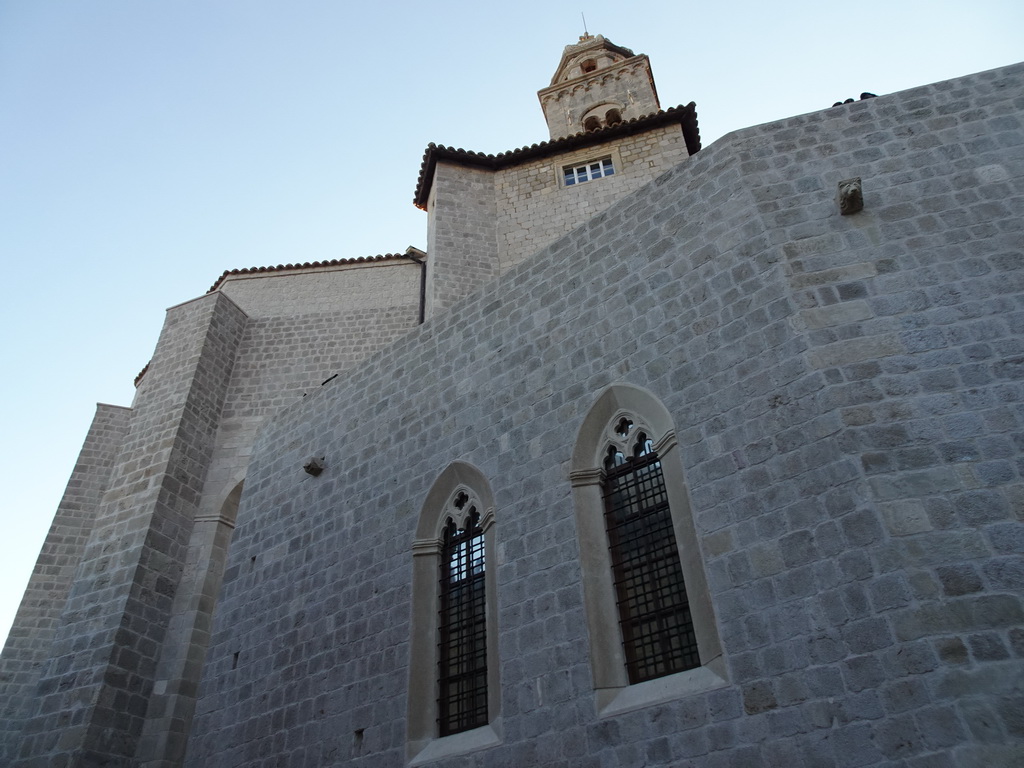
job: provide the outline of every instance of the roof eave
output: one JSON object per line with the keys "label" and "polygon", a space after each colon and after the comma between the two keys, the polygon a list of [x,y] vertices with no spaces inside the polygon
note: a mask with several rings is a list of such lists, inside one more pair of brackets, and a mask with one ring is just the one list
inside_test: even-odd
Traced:
{"label": "roof eave", "polygon": [[432,186],[438,160],[444,160],[465,166],[486,168],[492,170],[513,166],[531,159],[558,154],[570,150],[605,143],[610,140],[639,133],[665,125],[680,124],[688,152],[691,156],[701,149],[695,102],[691,101],[688,105],[675,107],[597,130],[572,135],[493,155],[464,150],[431,143],[426,148],[421,165],[420,175],[413,201],[416,207],[425,210]]}

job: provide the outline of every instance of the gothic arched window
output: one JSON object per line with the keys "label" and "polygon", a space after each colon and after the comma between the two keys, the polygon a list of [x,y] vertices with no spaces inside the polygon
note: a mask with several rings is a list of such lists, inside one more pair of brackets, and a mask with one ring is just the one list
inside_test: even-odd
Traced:
{"label": "gothic arched window", "polygon": [[676,437],[668,410],[648,391],[629,385],[615,385],[604,391],[583,421],[573,453],[571,480],[580,546],[593,675],[600,714],[611,714],[725,685],[726,671],[685,485]]}
{"label": "gothic arched window", "polygon": [[661,464],[647,432],[637,429],[630,418],[622,416],[614,430],[623,441],[610,444],[605,458],[602,485],[604,512],[626,666],[629,682],[636,683],[697,667],[700,662]]}
{"label": "gothic arched window", "polygon": [[447,736],[488,724],[487,689],[486,574],[487,558],[483,531],[480,527],[480,513],[464,491],[460,491],[453,505],[461,509],[469,508],[461,528],[451,517],[447,518],[443,536],[439,569],[438,668],[438,727],[440,736]]}
{"label": "gothic arched window", "polygon": [[413,579],[408,720],[408,758],[415,764],[500,744],[498,720],[500,705],[497,648],[496,578],[494,572],[494,501],[489,485],[477,468],[463,462],[454,462],[443,471],[431,488],[422,509],[413,547]]}

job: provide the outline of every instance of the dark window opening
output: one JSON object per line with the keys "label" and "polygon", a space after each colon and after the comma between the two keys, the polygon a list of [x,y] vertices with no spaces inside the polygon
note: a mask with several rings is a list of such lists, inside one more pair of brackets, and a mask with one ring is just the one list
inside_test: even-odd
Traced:
{"label": "dark window opening", "polygon": [[446,736],[486,725],[488,720],[487,701],[485,563],[484,533],[479,526],[479,513],[472,507],[462,530],[449,517],[444,534],[440,564],[439,673],[438,723],[440,736]]}
{"label": "dark window opening", "polygon": [[605,462],[603,488],[606,526],[609,542],[622,639],[629,681],[633,684],[698,667],[700,661],[660,460],[646,434],[640,432],[629,459],[614,447],[610,447]]}
{"label": "dark window opening", "polygon": [[619,110],[614,108],[609,110],[606,114],[606,118],[605,120],[606,124],[610,126],[622,122],[621,114]]}
{"label": "dark window opening", "polygon": [[581,68],[583,73],[589,73],[594,71],[597,69],[597,65],[596,61],[591,59],[592,60],[586,60],[581,63]]}
{"label": "dark window opening", "polygon": [[584,127],[585,131],[593,131],[598,130],[601,126],[600,120],[597,116],[592,116],[587,118],[584,122]]}

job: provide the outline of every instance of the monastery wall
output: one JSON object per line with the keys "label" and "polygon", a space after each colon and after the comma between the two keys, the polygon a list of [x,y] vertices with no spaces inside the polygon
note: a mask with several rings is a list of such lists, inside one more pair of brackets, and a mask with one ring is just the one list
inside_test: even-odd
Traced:
{"label": "monastery wall", "polygon": [[[428,252],[432,255],[428,265],[428,316],[448,307],[580,225],[622,197],[646,184],[689,156],[680,126],[669,125],[575,151],[526,162],[495,171],[438,161],[429,199]],[[609,177],[570,186],[564,184],[563,167],[611,157],[616,173]]]}
{"label": "monastery wall", "polygon": [[40,671],[49,654],[50,647],[77,567],[94,526],[99,505],[110,480],[110,474],[120,445],[126,436],[130,409],[100,404],[42,548],[0,659],[0,678],[4,692],[0,714],[0,763],[6,764],[13,756],[9,750],[19,734],[21,722],[34,705]]}
{"label": "monastery wall", "polygon": [[257,275],[229,276],[219,290],[243,308],[249,317],[233,368],[204,495],[204,512],[212,515],[244,475],[255,433],[268,415],[295,402],[340,371],[345,370],[415,327],[419,320],[421,266],[410,260],[392,260],[288,273],[271,272]]}
{"label": "monastery wall", "polygon": [[438,161],[428,204],[427,275],[426,318],[432,317],[447,309],[462,297],[477,290],[499,274],[500,266],[496,229],[497,212],[492,171]]}
{"label": "monastery wall", "polygon": [[229,296],[251,318],[266,318],[341,311],[375,311],[385,316],[396,308],[419,307],[420,265],[411,260],[391,255],[380,260],[320,266],[226,275],[219,291]]}
{"label": "monastery wall", "polygon": [[156,674],[156,691],[151,697],[145,731],[138,753],[139,764],[152,768],[181,765],[212,619],[232,533],[238,502],[255,434],[268,415],[299,400],[340,370],[345,370],[415,327],[419,319],[421,266],[410,260],[391,261],[310,269],[283,275],[278,272],[228,277],[219,290],[246,308],[249,315],[233,364],[189,548],[182,585],[175,597],[168,635]]}
{"label": "monastery wall", "polygon": [[[493,489],[496,585],[500,705],[491,724],[500,744],[435,765],[666,766],[973,766],[1009,765],[1021,760],[1020,702],[1024,628],[1019,437],[1022,427],[1024,152],[1024,66],[1015,66],[731,133],[272,419],[261,432],[247,476],[188,755],[190,766],[399,765],[406,764],[413,542],[427,491],[456,459],[477,467]],[[686,556],[703,561],[725,664],[725,684],[634,710],[598,713],[569,471],[577,434],[601,392],[617,383],[642,388],[664,404],[675,427],[698,543]],[[835,202],[838,181],[862,177],[865,209],[842,217]],[[317,478],[301,471],[311,455],[324,456],[328,468]]]}
{"label": "monastery wall", "polygon": [[[169,309],[154,357],[139,383],[132,410],[102,405],[83,448],[4,652],[0,674],[5,728],[0,730],[0,759],[25,758],[23,765],[45,764],[77,743],[134,765],[180,765],[245,470],[256,430],[269,413],[293,403],[326,379],[414,328],[419,318],[421,266],[408,259],[288,272],[229,275],[216,292]],[[101,703],[94,716],[89,700],[93,696]],[[118,623],[132,626],[128,636],[117,630]]]}
{"label": "monastery wall", "polygon": [[[497,204],[497,233],[502,273],[577,227],[627,194],[650,182],[687,158],[689,154],[679,125],[668,125],[649,131],[552,157],[528,162],[498,171],[494,174]],[[611,157],[615,170],[614,176],[565,187],[563,168],[570,165],[579,165],[607,157]]]}
{"label": "monastery wall", "polygon": [[246,318],[228,298],[215,293],[170,310],[148,373],[140,387],[95,517],[53,635],[11,766],[66,765],[72,754],[83,764],[130,765],[143,724],[154,674],[168,626],[172,602],[181,574],[235,352]]}

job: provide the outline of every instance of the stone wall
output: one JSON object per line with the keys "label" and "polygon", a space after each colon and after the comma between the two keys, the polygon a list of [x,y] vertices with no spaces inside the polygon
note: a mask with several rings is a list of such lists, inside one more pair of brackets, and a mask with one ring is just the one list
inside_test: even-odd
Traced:
{"label": "stone wall", "polygon": [[[439,765],[932,766],[1010,765],[1021,759],[1022,586],[1020,464],[1024,178],[1024,67],[1017,66],[731,133],[409,335],[276,416],[260,434],[246,483],[187,760],[188,766],[401,765],[405,759],[412,541],[424,495],[447,465],[459,459],[478,467],[494,489],[502,744]],[[603,718],[596,713],[568,470],[575,434],[602,389],[618,381],[648,389],[668,408],[678,436],[698,538],[728,671],[725,688]],[[856,176],[864,179],[865,211],[841,217],[835,201],[837,182]],[[328,469],[316,479],[301,470],[308,455],[325,455]]]}
{"label": "stone wall", "polygon": [[243,305],[250,317],[237,351],[191,539],[182,590],[176,595],[167,639],[156,673],[156,689],[150,700],[144,737],[137,753],[139,764],[152,768],[181,765],[216,602],[233,531],[238,499],[256,432],[268,415],[303,398],[336,373],[358,364],[365,357],[406,333],[418,323],[421,266],[411,261],[393,260],[373,264],[227,278],[220,290]]}
{"label": "stone wall", "polygon": [[227,276],[217,292],[170,309],[150,368],[140,381],[132,410],[102,406],[90,433],[2,658],[6,755],[24,757],[24,765],[45,764],[75,750],[126,765],[180,765],[241,489],[256,431],[267,415],[302,398],[340,370],[352,366],[415,327],[419,317],[421,266],[410,260],[389,259],[382,262]]}
{"label": "stone wall", "polygon": [[213,294],[171,310],[148,373],[141,385],[113,469],[63,609],[12,766],[67,765],[73,757],[80,765],[131,766],[153,683],[153,674],[166,633],[172,600],[178,585],[235,352],[245,325],[245,315],[223,295]]}
{"label": "stone wall", "polygon": [[398,307],[419,307],[420,265],[410,259],[390,255],[378,261],[354,262],[335,265],[226,275],[218,290],[227,295],[252,318],[280,317],[340,311],[383,310]]}
{"label": "stone wall", "polygon": [[438,161],[428,204],[428,244],[426,316],[433,317],[445,311],[458,299],[477,290],[499,274],[500,264],[496,228],[497,209],[492,171]]}
{"label": "stone wall", "polygon": [[203,499],[201,514],[216,515],[227,496],[244,477],[256,431],[269,415],[300,400],[337,373],[357,365],[370,354],[390,344],[416,326],[419,318],[420,266],[412,261],[389,261],[382,264],[287,275],[267,274],[257,279],[229,279],[220,289],[247,309],[249,319],[234,362]]}
{"label": "stone wall", "polygon": [[[578,150],[524,162],[494,171],[441,161],[437,164],[428,205],[428,283],[427,316],[432,316],[473,292],[580,225],[626,195],[654,179],[689,156],[680,126],[671,124]],[[613,176],[568,187],[563,184],[563,167],[612,156],[616,168]]]}
{"label": "stone wall", "polygon": [[[577,227],[629,193],[650,182],[687,158],[689,154],[679,125],[669,125],[599,145],[548,158],[528,162],[498,171],[495,175],[496,195],[498,202],[497,232],[502,272],[506,271]],[[593,181],[566,187],[563,182],[563,168],[610,156],[615,161],[615,175]]]}
{"label": "stone wall", "polygon": [[97,509],[110,480],[110,473],[120,445],[126,435],[130,409],[100,404],[39,556],[0,659],[0,762],[6,764],[12,759],[22,720],[31,711],[42,666],[46,660],[77,566],[96,520]]}

